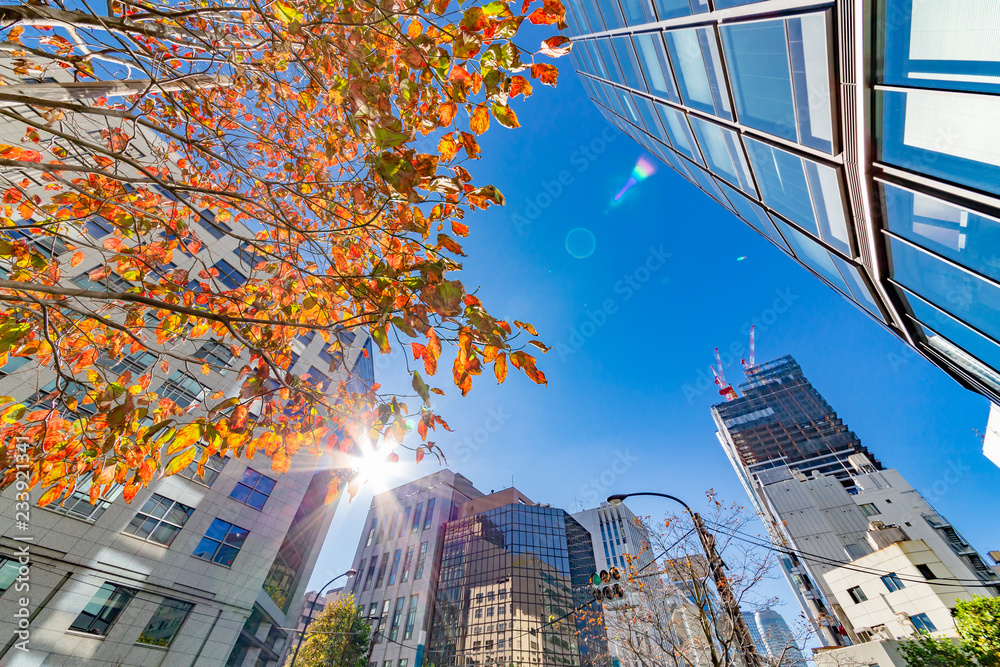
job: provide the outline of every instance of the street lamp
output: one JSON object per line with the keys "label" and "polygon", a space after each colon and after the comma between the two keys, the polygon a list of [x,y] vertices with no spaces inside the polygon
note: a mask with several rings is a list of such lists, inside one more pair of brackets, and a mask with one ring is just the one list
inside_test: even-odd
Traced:
{"label": "street lamp", "polygon": [[612,505],[620,505],[625,498],[636,496],[652,496],[664,498],[674,501],[683,506],[692,519],[694,526],[708,559],[710,569],[723,602],[724,607],[734,625],[747,667],[763,667],[763,663],[757,651],[751,634],[727,579],[722,561],[716,549],[715,538],[707,529],[701,516],[690,508],[685,502],[674,496],[656,492],[637,492],[625,494],[615,494],[608,497],[607,502]]}
{"label": "street lamp", "polygon": [[310,607],[306,622],[304,627],[300,633],[300,637],[297,643],[296,648],[291,661],[288,667],[294,667],[295,661],[306,633],[311,622],[315,604],[319,597],[322,596],[326,589],[337,580],[346,576],[350,577],[356,575],[357,571],[352,568],[341,574],[335,577],[325,584],[314,596],[313,603]]}

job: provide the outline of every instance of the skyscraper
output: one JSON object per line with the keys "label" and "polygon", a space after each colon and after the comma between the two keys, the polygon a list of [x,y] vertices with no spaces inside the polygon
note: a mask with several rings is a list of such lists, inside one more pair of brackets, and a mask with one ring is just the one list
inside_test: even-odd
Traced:
{"label": "skyscraper", "polygon": [[590,583],[595,567],[591,537],[587,530],[563,510],[534,503],[511,487],[482,498],[471,500],[459,507],[457,520],[446,525],[430,649],[431,661],[438,667],[459,667],[465,665],[537,665],[541,667],[593,667],[606,664],[608,650],[600,603],[593,599]]}
{"label": "skyscraper", "polygon": [[1000,14],[991,0],[949,2],[832,0],[822,3],[806,0],[567,0],[567,21],[574,36],[572,58],[586,91],[607,119],[795,260],[963,384],[1000,403],[1000,220],[1000,137],[991,126],[1000,113],[1000,59],[994,47],[1000,37]]}
{"label": "skyscraper", "polygon": [[782,667],[806,667],[806,662],[790,628],[781,614],[770,608],[755,612],[742,612],[760,655],[769,657]]}
{"label": "skyscraper", "polygon": [[882,468],[805,377],[794,359],[788,356],[747,369],[747,382],[739,387],[744,395],[712,407],[719,440],[760,515],[774,543],[786,550],[780,561],[782,570],[806,615],[812,620],[824,645],[839,646],[876,636],[854,632],[851,614],[845,612],[828,577],[841,566],[869,556],[885,547],[886,535],[892,534],[894,542],[921,542],[954,577],[965,582],[961,595],[995,594],[1000,580],[973,548],[897,471]]}

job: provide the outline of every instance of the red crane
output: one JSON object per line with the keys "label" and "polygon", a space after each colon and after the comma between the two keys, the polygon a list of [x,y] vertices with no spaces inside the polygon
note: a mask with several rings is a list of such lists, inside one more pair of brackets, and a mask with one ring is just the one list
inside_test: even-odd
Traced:
{"label": "red crane", "polygon": [[741,365],[744,370],[745,374],[749,375],[752,374],[750,370],[755,364],[755,352],[754,325],[752,325],[749,334],[749,361],[745,358],[741,360]]}
{"label": "red crane", "polygon": [[715,348],[716,365],[713,365],[710,369],[714,376],[714,381],[720,388],[718,393],[724,397],[728,401],[734,400],[739,397],[733,387],[725,381],[723,365],[720,358],[719,349]]}

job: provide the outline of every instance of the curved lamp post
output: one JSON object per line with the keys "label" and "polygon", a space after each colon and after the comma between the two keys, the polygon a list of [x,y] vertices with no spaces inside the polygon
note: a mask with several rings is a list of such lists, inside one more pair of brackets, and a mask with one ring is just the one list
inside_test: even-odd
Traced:
{"label": "curved lamp post", "polygon": [[345,572],[335,577],[325,584],[315,595],[313,599],[313,603],[310,608],[305,625],[301,632],[291,661],[288,667],[293,667],[306,633],[311,622],[315,604],[319,597],[323,595],[326,589],[339,579],[346,576],[350,577],[358,573],[352,568]]}
{"label": "curved lamp post", "polygon": [[722,599],[723,605],[734,626],[747,667],[763,667],[763,662],[758,654],[751,634],[725,574],[722,560],[716,549],[715,538],[707,529],[701,516],[690,508],[685,502],[674,496],[656,492],[637,492],[633,493],[611,495],[606,499],[609,504],[620,505],[625,498],[636,496],[651,496],[665,498],[676,502],[683,506],[692,519],[694,526],[708,559],[710,569],[716,585]]}

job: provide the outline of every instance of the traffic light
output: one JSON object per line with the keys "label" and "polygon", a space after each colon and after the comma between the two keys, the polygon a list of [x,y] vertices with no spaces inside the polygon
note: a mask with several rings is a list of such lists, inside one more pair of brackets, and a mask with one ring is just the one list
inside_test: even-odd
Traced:
{"label": "traffic light", "polygon": [[596,600],[610,600],[624,598],[624,590],[621,584],[622,575],[617,567],[613,567],[609,570],[603,570],[594,574],[591,578],[591,582],[593,587],[592,592]]}

